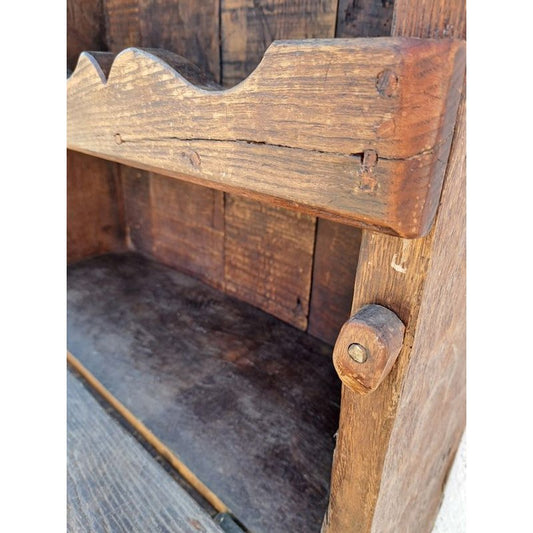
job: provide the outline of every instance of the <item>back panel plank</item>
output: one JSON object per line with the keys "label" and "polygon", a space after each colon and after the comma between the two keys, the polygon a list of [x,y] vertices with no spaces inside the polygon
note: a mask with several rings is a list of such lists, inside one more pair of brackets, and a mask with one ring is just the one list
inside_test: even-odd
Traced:
{"label": "back panel plank", "polygon": [[339,0],[336,34],[337,37],[373,37],[386,36],[390,35],[394,6],[394,0]]}
{"label": "back panel plank", "polygon": [[107,49],[105,38],[105,25],[103,5],[103,0],[97,0],[90,2],[83,0],[67,0],[67,65],[68,69],[73,70],[81,52],[85,50],[103,51]]}
{"label": "back panel plank", "polygon": [[309,321],[309,333],[329,343],[334,344],[341,327],[350,315],[361,236],[361,231],[357,228],[351,227],[326,220],[318,219],[314,259],[313,276]]}
{"label": "back panel plank", "polygon": [[77,378],[69,372],[67,378],[67,526],[68,532],[109,531],[169,531],[217,533],[223,532],[205,511],[179,486],[132,436],[108,415]]}
{"label": "back panel plank", "polygon": [[226,202],[226,246],[225,275],[227,292],[255,305],[281,319],[301,329],[306,330],[309,302],[314,241],[315,219],[307,215],[288,212],[283,209],[263,205],[255,201],[228,195]]}
{"label": "back panel plank", "polygon": [[[126,211],[126,226],[129,248],[144,253],[180,270],[185,271],[219,288],[224,287],[223,238],[223,217],[224,201],[223,192],[169,180],[159,175],[121,165]],[[118,52],[129,46],[141,46],[167,49],[180,54],[220,81],[219,11],[219,0],[202,1],[146,0],[104,0],[107,20],[107,38],[110,51]],[[177,201],[176,205],[164,200],[166,195]]]}
{"label": "back panel plank", "polygon": [[74,262],[86,257],[124,249],[123,214],[120,187],[116,164],[69,150],[67,154],[67,258],[68,262]]}
{"label": "back panel plank", "polygon": [[269,45],[275,40],[289,39],[327,38],[335,35],[336,0],[260,0],[256,1],[244,0],[221,0],[221,25],[222,45],[221,54],[223,74],[223,85],[232,86],[243,80],[255,69]]}

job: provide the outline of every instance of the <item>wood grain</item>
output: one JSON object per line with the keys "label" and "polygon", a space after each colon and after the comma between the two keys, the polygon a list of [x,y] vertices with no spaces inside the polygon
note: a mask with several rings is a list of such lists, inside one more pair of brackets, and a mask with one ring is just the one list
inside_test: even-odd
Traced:
{"label": "wood grain", "polygon": [[335,28],[336,0],[254,0],[253,2],[244,0],[221,0],[221,57],[224,85],[231,87],[245,79],[258,65],[265,51],[274,40],[287,39],[327,38],[334,36]]}
{"label": "wood grain", "polygon": [[124,249],[123,211],[121,201],[120,185],[115,164],[69,150],[67,154],[67,258],[68,262],[78,261],[86,257]]}
{"label": "wood grain", "polygon": [[75,68],[80,53],[86,50],[106,51],[107,47],[105,41],[105,26],[103,6],[102,0],[97,0],[90,2],[82,0],[67,0],[67,68],[71,70]]}
{"label": "wood grain", "polygon": [[[328,220],[318,219],[317,224],[308,332],[331,344],[334,344],[342,324],[347,320],[350,314],[361,233],[359,229],[339,224]],[[341,0],[338,5],[337,22],[335,30],[335,37],[354,37],[389,36],[392,17],[392,1],[386,2],[379,0]]]}
{"label": "wood grain", "polygon": [[313,335],[330,344],[334,344],[343,323],[349,318],[350,314],[361,236],[361,229],[336,223],[328,220],[318,219],[317,224],[314,258],[308,332]]}
{"label": "wood grain", "polygon": [[107,531],[171,531],[215,533],[223,531],[211,518],[163,469],[142,447],[138,442],[107,414],[76,377],[69,372],[67,378],[67,526],[68,532]]}
{"label": "wood grain", "polygon": [[394,0],[339,0],[338,7],[336,37],[374,37],[390,35],[394,4]]}
{"label": "wood grain", "polygon": [[[221,0],[221,56],[222,82],[225,87],[233,86],[246,78],[259,64],[267,48],[276,39],[323,38],[334,37],[334,22],[335,0],[318,1],[300,0]],[[263,308],[266,293],[275,295],[276,306],[283,308],[282,316],[289,317],[289,323],[298,327],[307,324],[309,292],[302,294],[302,288],[310,289],[307,285],[307,280],[311,274],[311,266],[305,253],[302,260],[294,254],[290,255],[295,263],[288,265],[286,256],[281,259],[280,269],[272,264],[280,253],[280,248],[273,239],[271,249],[269,239],[261,239],[262,248],[258,248],[253,240],[246,236],[247,228],[242,227],[242,238],[234,232],[232,242],[239,241],[237,247],[226,247],[226,271],[228,275],[232,272],[239,273],[232,265],[238,264],[242,256],[255,257],[258,264],[272,265],[269,271],[273,273],[283,272],[282,285],[295,287],[297,295],[292,289],[285,295],[277,283],[277,279],[266,276],[262,277],[257,298],[253,287],[246,286],[247,301]],[[315,239],[315,223],[304,228],[298,214],[290,211],[284,212],[282,217],[279,208],[266,207],[258,202],[242,200],[236,195],[226,193],[227,201],[236,204],[244,202],[248,215],[255,220],[259,227],[265,226],[271,229],[273,236],[277,233],[284,236],[284,241],[301,239],[304,244]],[[241,221],[237,209],[226,212],[226,226],[236,229]],[[227,277],[227,285],[233,287],[241,282],[240,278]],[[295,295],[301,301],[294,321]],[[234,258],[232,250],[238,251]],[[231,220],[235,212],[237,219]]]}
{"label": "wood grain", "polygon": [[[461,42],[379,38],[373,39],[278,42],[270,46],[257,70],[244,82],[230,91],[216,90],[196,69],[177,55],[129,48],[116,57],[106,82],[99,56],[83,55],[68,83],[68,147],[225,190],[239,192],[291,208],[410,237],[420,236],[428,231],[437,206],[453,120],[464,69],[464,49]],[[140,109],[134,102],[151,102]]]}
{"label": "wood grain", "polygon": [[292,213],[280,208],[265,206],[254,201],[229,195],[226,201],[226,257],[225,268],[226,292],[252,304],[285,321],[303,330],[307,327],[314,241],[315,219],[304,214]]}
{"label": "wood grain", "polygon": [[[339,430],[334,458],[330,503],[323,528],[324,532],[391,532],[421,533],[431,531],[442,495],[443,487],[464,427],[465,317],[464,255],[465,245],[465,154],[464,108],[460,107],[440,205],[433,229],[426,238],[410,241],[364,231],[354,294],[353,309],[368,303],[377,303],[391,308],[407,326],[404,346],[389,376],[373,394],[361,397],[343,386]],[[424,37],[428,30],[428,13],[441,13],[442,3],[422,0],[395,4],[395,20],[411,32]],[[448,15],[443,18],[464,20],[464,4],[458,1],[447,3]],[[433,22],[438,32],[440,14]]]}
{"label": "wood grain", "polygon": [[224,288],[224,228],[222,196],[214,190],[125,166],[121,167],[121,176],[123,185],[126,220],[126,234],[130,250],[137,251],[172,267],[190,274],[218,288]]}
{"label": "wood grain", "polygon": [[263,312],[171,269],[131,254],[97,257],[68,268],[68,348],[98,381],[166,446],[254,532],[318,531],[327,504],[333,437],[337,427],[339,384],[335,371],[326,356],[332,352],[327,345]]}
{"label": "wood grain", "polygon": [[219,0],[205,0],[198,2],[190,0],[104,0],[107,26],[107,40],[110,50],[116,53],[130,46],[163,48],[185,56],[203,70],[210,73],[215,79],[220,80],[219,12]]}

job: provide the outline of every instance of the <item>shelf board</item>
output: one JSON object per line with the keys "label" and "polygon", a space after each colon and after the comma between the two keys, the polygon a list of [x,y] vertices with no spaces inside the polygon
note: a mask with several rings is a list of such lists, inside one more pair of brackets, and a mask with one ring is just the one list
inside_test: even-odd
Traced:
{"label": "shelf board", "polygon": [[185,275],[135,254],[102,255],[68,267],[68,348],[81,363],[212,491],[222,500],[245,526],[256,532],[319,531],[327,503],[334,438],[338,423],[340,384],[330,359],[331,347],[245,303],[232,298]]}
{"label": "shelf board", "polygon": [[163,50],[130,48],[118,54],[84,51],[67,85],[68,148],[214,188],[243,195],[332,220],[407,237],[420,237],[429,231],[438,205],[465,68],[465,47],[462,41],[386,37],[354,39],[315,39],[296,41],[276,41],[267,49],[260,64],[247,79],[229,90],[210,82],[194,65],[177,55]]}
{"label": "shelf board", "polygon": [[67,379],[67,419],[68,423],[67,492],[67,528],[69,532],[108,531],[172,531],[218,533],[224,532],[201,507],[177,484],[139,443],[104,410],[74,375],[69,372]]}

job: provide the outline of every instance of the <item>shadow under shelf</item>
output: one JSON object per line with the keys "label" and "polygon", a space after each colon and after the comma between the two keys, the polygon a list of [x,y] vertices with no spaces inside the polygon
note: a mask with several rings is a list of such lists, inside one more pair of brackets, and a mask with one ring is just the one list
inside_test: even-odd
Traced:
{"label": "shadow under shelf", "polygon": [[224,294],[182,273],[133,253],[101,255],[70,265],[68,269],[68,349],[86,368],[211,490],[220,498],[246,527],[256,532],[319,531],[327,505],[334,437],[338,425],[340,384],[330,359],[331,347],[260,310]]}

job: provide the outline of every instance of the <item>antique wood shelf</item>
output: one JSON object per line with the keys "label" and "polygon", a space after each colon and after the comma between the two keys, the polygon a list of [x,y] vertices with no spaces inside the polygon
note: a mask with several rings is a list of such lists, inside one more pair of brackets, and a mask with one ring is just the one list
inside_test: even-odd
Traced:
{"label": "antique wood shelf", "polygon": [[115,56],[110,53],[83,53],[68,83],[68,148],[230,192],[235,192],[322,217],[410,238],[423,236],[429,231],[438,205],[464,73],[465,47],[461,41],[402,38],[378,38],[370,39],[333,39],[273,42],[257,68],[247,79],[231,89],[224,90],[181,57],[163,50],[130,48]]}
{"label": "antique wood shelf", "polygon": [[[178,524],[225,530],[211,519],[216,512],[233,524],[225,531],[356,533],[429,533],[438,508],[444,483],[464,425],[464,92],[465,46],[460,2],[419,2],[395,0],[392,37],[278,40],[269,45],[257,67],[232,88],[215,68],[218,83],[180,55],[130,41],[135,32],[119,18],[121,4],[106,3],[110,52],[83,52],[67,81],[68,134],[68,357],[71,367],[170,465],[189,493],[156,488],[160,470],[149,467],[148,490],[157,496],[157,506],[172,505]],[[99,412],[97,427],[123,441],[126,465],[151,464],[143,452]],[[88,405],[94,404],[74,380],[72,387],[77,439],[85,438]],[[333,37],[341,1],[327,16]],[[106,492],[117,476],[97,480]],[[219,20],[232,28],[239,13]],[[129,493],[135,502],[142,500],[142,490]],[[138,523],[160,523],[150,515]]]}

